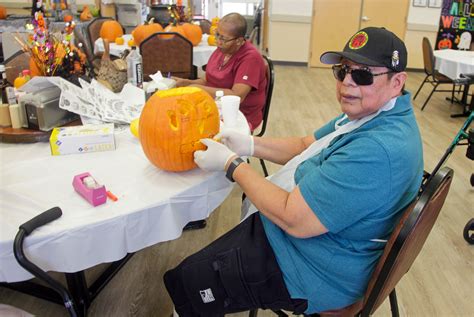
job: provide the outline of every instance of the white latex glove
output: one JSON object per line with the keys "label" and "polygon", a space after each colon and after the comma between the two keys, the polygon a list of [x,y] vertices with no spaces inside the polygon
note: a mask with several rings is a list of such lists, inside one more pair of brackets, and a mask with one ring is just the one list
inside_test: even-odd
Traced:
{"label": "white latex glove", "polygon": [[254,140],[252,135],[243,134],[231,129],[225,129],[214,137],[216,138],[221,138],[222,143],[226,145],[230,149],[240,156],[252,156],[254,152]]}
{"label": "white latex glove", "polygon": [[231,157],[237,155],[224,145],[211,139],[201,139],[200,142],[207,146],[207,150],[203,150],[195,151],[194,156],[194,160],[197,165],[202,169],[208,171],[224,171],[226,163]]}

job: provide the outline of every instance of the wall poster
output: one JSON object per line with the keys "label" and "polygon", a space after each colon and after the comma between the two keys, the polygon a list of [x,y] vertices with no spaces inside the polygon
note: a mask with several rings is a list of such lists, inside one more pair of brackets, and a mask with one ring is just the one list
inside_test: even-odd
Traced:
{"label": "wall poster", "polygon": [[439,29],[436,42],[435,49],[448,49],[469,50],[470,48],[471,42],[474,36],[474,0],[443,0],[439,25]]}

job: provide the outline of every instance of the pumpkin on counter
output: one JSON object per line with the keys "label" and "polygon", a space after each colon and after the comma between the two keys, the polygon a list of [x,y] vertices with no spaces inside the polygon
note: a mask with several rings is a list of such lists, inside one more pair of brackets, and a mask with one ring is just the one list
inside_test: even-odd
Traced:
{"label": "pumpkin on counter", "polygon": [[200,26],[198,25],[193,24],[189,23],[185,23],[181,25],[185,33],[186,38],[190,41],[192,42],[193,46],[196,46],[201,42],[202,38],[202,31]]}
{"label": "pumpkin on counter", "polygon": [[122,37],[123,35],[123,31],[122,27],[119,22],[118,22],[114,20],[108,20],[103,23],[100,30],[100,36],[102,39],[106,39],[110,42],[114,42],[117,37]]}
{"label": "pumpkin on counter", "polygon": [[151,18],[149,21],[144,24],[137,26],[132,32],[133,39],[136,46],[139,46],[141,42],[147,38],[151,35],[158,32],[163,32],[163,28],[162,27],[159,23],[153,23],[154,18]]}
{"label": "pumpkin on counter", "polygon": [[2,20],[7,18],[7,12],[5,7],[1,6],[0,7],[0,19],[2,19]]}
{"label": "pumpkin on counter", "polygon": [[163,170],[172,171],[185,171],[195,168],[194,157],[194,151],[207,148],[199,141],[203,138],[211,138],[219,132],[219,116],[216,104],[213,99],[208,93],[197,87],[181,87],[156,92],[146,103],[140,116],[138,126],[140,142],[145,154],[152,164]]}

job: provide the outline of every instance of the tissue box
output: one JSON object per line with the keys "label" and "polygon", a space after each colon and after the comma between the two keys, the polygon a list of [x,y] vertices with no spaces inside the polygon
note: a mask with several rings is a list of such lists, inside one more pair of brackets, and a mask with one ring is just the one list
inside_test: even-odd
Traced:
{"label": "tissue box", "polygon": [[96,125],[89,125],[54,128],[50,137],[50,146],[52,155],[59,155],[94,152],[100,151],[115,150],[114,128],[114,124],[98,124]]}

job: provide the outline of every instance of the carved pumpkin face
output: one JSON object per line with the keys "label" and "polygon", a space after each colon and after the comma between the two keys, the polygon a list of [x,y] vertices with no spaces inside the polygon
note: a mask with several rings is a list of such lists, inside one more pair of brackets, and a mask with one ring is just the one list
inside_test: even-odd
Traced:
{"label": "carved pumpkin face", "polygon": [[193,156],[195,151],[205,149],[204,145],[199,140],[203,138],[211,138],[219,132],[219,116],[216,104],[211,96],[201,89],[196,87],[182,87],[156,92],[146,103],[141,114],[139,122],[139,136],[142,147],[147,157],[153,164],[161,169],[169,171],[186,171],[196,167]]}

